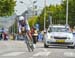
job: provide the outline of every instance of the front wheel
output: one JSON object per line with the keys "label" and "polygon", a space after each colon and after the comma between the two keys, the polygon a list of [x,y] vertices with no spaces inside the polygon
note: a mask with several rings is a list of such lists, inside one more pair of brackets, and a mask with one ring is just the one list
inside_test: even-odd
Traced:
{"label": "front wheel", "polygon": [[28,51],[30,52],[30,47],[29,42],[25,43],[27,44]]}
{"label": "front wheel", "polygon": [[74,49],[75,47],[73,46],[68,46],[68,48]]}
{"label": "front wheel", "polygon": [[44,48],[48,48],[48,45],[44,44]]}
{"label": "front wheel", "polygon": [[28,48],[29,52],[31,49],[33,52],[34,48],[33,43],[33,39],[28,36],[30,35],[26,34],[27,39],[28,43],[28,46],[29,50]]}
{"label": "front wheel", "polygon": [[34,47],[32,43],[30,47],[32,51],[34,51]]}

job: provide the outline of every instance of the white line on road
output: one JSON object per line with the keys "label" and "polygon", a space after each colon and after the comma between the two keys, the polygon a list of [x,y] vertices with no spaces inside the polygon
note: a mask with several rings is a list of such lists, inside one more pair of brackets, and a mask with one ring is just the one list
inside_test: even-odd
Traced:
{"label": "white line on road", "polygon": [[29,57],[32,58],[34,57]]}
{"label": "white line on road", "polygon": [[68,57],[75,57],[75,53],[73,52],[65,52],[64,55]]}
{"label": "white line on road", "polygon": [[47,49],[42,49],[46,52],[47,52]]}
{"label": "white line on road", "polygon": [[39,52],[33,55],[34,56],[47,56],[52,52]]}
{"label": "white line on road", "polygon": [[16,56],[26,53],[24,52],[12,52],[10,53],[4,54],[1,56]]}

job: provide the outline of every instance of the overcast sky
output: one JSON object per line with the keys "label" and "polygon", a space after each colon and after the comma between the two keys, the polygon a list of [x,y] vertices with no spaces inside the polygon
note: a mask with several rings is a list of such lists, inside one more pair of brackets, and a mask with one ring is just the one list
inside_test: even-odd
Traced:
{"label": "overcast sky", "polygon": [[[17,0],[16,6],[15,9],[17,11],[15,11],[17,15],[23,14],[22,13],[26,10],[27,10],[28,7],[32,6],[32,3],[30,3],[34,0]],[[48,5],[52,4],[60,4],[61,2],[61,0],[46,0],[46,5],[50,6]],[[35,4],[37,4],[39,8],[43,8],[44,6],[44,0],[37,0],[37,3]],[[20,3],[20,1],[23,1],[25,3]]]}

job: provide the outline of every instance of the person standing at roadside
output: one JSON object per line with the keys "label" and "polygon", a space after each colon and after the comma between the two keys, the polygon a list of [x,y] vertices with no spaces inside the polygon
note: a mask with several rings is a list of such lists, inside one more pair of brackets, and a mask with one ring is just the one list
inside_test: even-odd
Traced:
{"label": "person standing at roadside", "polygon": [[31,29],[32,39],[33,37],[34,48],[36,47],[37,38],[38,34],[36,29],[37,28],[33,27]]}

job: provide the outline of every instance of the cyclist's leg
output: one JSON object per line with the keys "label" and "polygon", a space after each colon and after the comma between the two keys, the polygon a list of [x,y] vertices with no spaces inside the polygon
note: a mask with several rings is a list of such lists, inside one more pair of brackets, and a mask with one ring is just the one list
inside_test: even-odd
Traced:
{"label": "cyclist's leg", "polygon": [[34,47],[33,46],[33,40],[31,36],[30,38],[28,34],[26,34],[28,38],[29,44],[32,51],[33,51]]}
{"label": "cyclist's leg", "polygon": [[28,40],[26,35],[24,35],[25,42],[27,46],[29,52],[30,52],[30,48]]}

